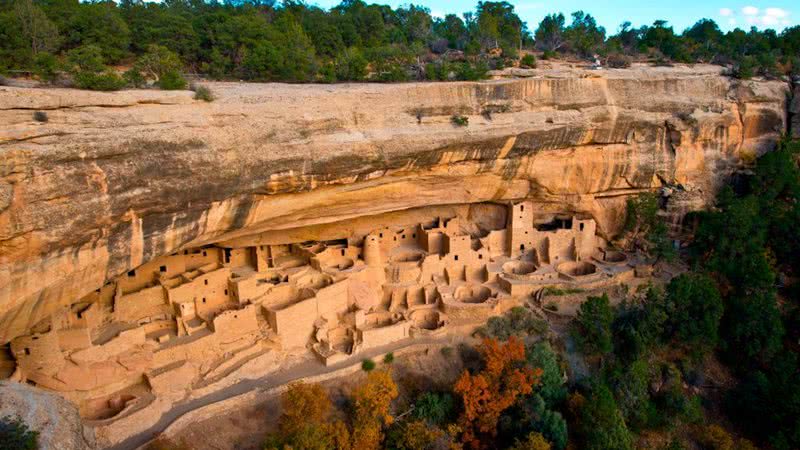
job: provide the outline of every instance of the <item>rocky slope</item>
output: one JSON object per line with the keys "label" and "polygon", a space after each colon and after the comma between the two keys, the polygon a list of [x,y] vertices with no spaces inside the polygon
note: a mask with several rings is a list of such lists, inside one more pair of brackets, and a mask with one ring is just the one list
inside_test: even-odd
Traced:
{"label": "rocky slope", "polygon": [[21,383],[2,381],[0,385],[0,417],[19,417],[30,429],[38,432],[38,448],[42,450],[87,450],[95,448],[95,439],[92,430],[83,426],[77,409],[73,404],[59,396]]}
{"label": "rocky slope", "polygon": [[[626,196],[667,185],[674,188],[679,211],[702,207],[712,198],[715,189],[736,166],[771,148],[786,128],[788,85],[782,82],[732,81],[710,66],[593,71],[570,69],[542,71],[534,78],[473,83],[417,83],[386,85],[307,85],[210,83],[217,100],[211,103],[192,100],[192,92],[129,91],[114,93],[0,87],[0,344],[23,333],[61,304],[73,302],[113,277],[156,257],[183,247],[240,239],[273,230],[303,227],[431,205],[453,205],[531,198],[545,210],[588,213],[598,221],[600,232],[609,237],[618,230]],[[35,122],[33,111],[46,111],[48,122]],[[452,116],[467,116],[468,126],[453,125]],[[309,238],[300,231],[291,235],[296,239]]]}

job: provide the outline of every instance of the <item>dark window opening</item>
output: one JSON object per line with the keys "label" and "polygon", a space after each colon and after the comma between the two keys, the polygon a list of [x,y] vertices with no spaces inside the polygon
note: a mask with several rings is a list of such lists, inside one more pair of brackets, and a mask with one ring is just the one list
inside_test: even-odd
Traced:
{"label": "dark window opening", "polygon": [[520,250],[523,251],[525,250],[525,246],[524,244],[520,244]]}
{"label": "dark window opening", "polygon": [[135,277],[136,273],[135,274],[135,270],[132,270],[127,273],[128,278],[129,277]]}
{"label": "dark window opening", "polygon": [[204,257],[207,256],[207,252],[204,250],[202,253]]}
{"label": "dark window opening", "polygon": [[394,235],[394,241],[398,240],[397,239],[396,235],[395,237]]}
{"label": "dark window opening", "polygon": [[224,291],[224,295],[228,295],[228,291],[226,288]]}
{"label": "dark window opening", "polygon": [[167,272],[167,266],[163,265],[158,269],[162,272],[162,273]]}
{"label": "dark window opening", "polygon": [[404,233],[402,236],[402,239],[405,239],[406,237],[406,236]]}
{"label": "dark window opening", "polygon": [[230,263],[231,255],[231,250],[229,249],[225,249],[225,261],[226,263]]}
{"label": "dark window opening", "polygon": [[454,255],[454,260],[458,261],[456,260],[458,260],[458,255]]}
{"label": "dark window opening", "polygon": [[206,298],[202,298],[202,303],[206,303]]}
{"label": "dark window opening", "polygon": [[204,281],[204,285],[208,285],[208,281],[206,278]]}
{"label": "dark window opening", "polygon": [[413,235],[412,233],[412,238],[416,238],[416,233],[414,233]]}
{"label": "dark window opening", "polygon": [[238,318],[238,315],[234,315],[234,318]]}
{"label": "dark window opening", "polygon": [[345,249],[342,249],[341,251],[341,255],[344,256],[345,256]]}
{"label": "dark window opening", "polygon": [[580,231],[582,231],[584,230],[584,223],[580,223],[580,227],[579,225]]}
{"label": "dark window opening", "polygon": [[524,205],[520,205],[520,211],[524,211]]}
{"label": "dark window opening", "polygon": [[381,237],[383,237],[383,233],[379,233],[379,237],[383,238]]}
{"label": "dark window opening", "polygon": [[479,254],[478,257],[478,259],[482,259],[483,255],[481,254]]}
{"label": "dark window opening", "polygon": [[29,348],[25,348],[24,351],[26,355],[30,355],[31,353]]}

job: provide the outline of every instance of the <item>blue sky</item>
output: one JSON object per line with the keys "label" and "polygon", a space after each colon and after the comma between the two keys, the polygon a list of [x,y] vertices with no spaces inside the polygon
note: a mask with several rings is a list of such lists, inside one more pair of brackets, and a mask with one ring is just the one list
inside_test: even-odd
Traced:
{"label": "blue sky", "polygon": [[[628,20],[636,27],[661,19],[667,20],[680,32],[701,18],[712,18],[724,31],[739,27],[747,30],[754,25],[761,29],[772,28],[779,31],[786,27],[800,24],[800,2],[796,0],[781,0],[732,2],[727,0],[663,0],[656,2],[645,0],[563,0],[556,2],[549,2],[534,0],[509,0],[531,30],[535,30],[536,26],[545,15],[552,12],[563,12],[567,18],[572,11],[583,10],[593,15],[602,26],[611,34],[615,33],[622,21]],[[449,13],[461,14],[474,8],[478,0],[387,0],[383,1],[365,0],[369,3],[380,3],[395,6],[411,3],[428,7],[434,15],[443,15]],[[340,0],[308,0],[308,3],[327,8],[338,4]]]}

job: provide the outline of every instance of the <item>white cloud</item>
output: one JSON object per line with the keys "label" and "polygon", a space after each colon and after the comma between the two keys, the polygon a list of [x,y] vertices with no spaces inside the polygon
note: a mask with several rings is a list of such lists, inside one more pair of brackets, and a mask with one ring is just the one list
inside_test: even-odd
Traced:
{"label": "white cloud", "polygon": [[770,8],[766,8],[765,12],[765,16],[773,17],[776,18],[780,19],[785,18],[789,15],[789,12],[781,8],[776,8],[772,7]]}
{"label": "white cloud", "polygon": [[728,23],[731,25],[735,25],[737,24],[737,20],[734,18],[730,18],[729,20],[728,18]]}
{"label": "white cloud", "polygon": [[769,27],[774,27],[780,25],[784,26],[789,24],[792,22],[788,19],[790,12],[784,9],[774,7],[764,8],[763,13],[754,7],[746,7],[741,10],[747,16],[745,19],[748,24],[756,26]]}
{"label": "white cloud", "polygon": [[724,17],[728,17],[733,15],[734,13],[732,9],[728,8],[722,8],[719,10],[719,14]]}
{"label": "white cloud", "polygon": [[752,6],[746,6],[742,8],[742,13],[745,15],[750,16],[754,16],[758,15],[759,11],[760,10],[756,7]]}

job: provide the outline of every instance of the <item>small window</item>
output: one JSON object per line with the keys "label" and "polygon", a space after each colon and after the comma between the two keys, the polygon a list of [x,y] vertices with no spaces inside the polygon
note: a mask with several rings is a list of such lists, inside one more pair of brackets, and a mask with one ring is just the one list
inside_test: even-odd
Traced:
{"label": "small window", "polygon": [[167,266],[163,265],[158,269],[162,272],[162,273],[167,272]]}
{"label": "small window", "polygon": [[29,348],[25,348],[24,351],[26,355],[30,355],[31,353]]}
{"label": "small window", "polygon": [[525,246],[524,244],[520,244],[520,250],[523,251],[525,250]]}
{"label": "small window", "polygon": [[204,279],[204,285],[208,285],[208,279]]}
{"label": "small window", "polygon": [[580,231],[583,231],[584,229],[584,223],[580,223]]}
{"label": "small window", "polygon": [[524,211],[524,205],[520,205],[520,211]]}
{"label": "small window", "polygon": [[454,255],[454,260],[458,261],[459,258],[458,255]]}
{"label": "small window", "polygon": [[412,233],[412,238],[416,238],[416,233],[414,233],[413,235]]}
{"label": "small window", "polygon": [[226,288],[224,291],[224,295],[228,295],[228,291]]}
{"label": "small window", "polygon": [[202,303],[206,304],[204,303],[206,303],[206,298],[202,298]]}
{"label": "small window", "polygon": [[482,253],[481,255],[480,253],[478,256],[478,259],[482,259],[483,257]]}
{"label": "small window", "polygon": [[402,236],[402,239],[405,239],[406,237],[406,236],[404,233]]}
{"label": "small window", "polygon": [[237,317],[238,319],[238,315],[234,315],[235,320]]}
{"label": "small window", "polygon": [[396,235],[395,237],[394,235],[394,241],[398,240],[397,239]]}
{"label": "small window", "polygon": [[383,238],[381,237],[383,237],[383,233],[379,233],[379,237]]}
{"label": "small window", "polygon": [[202,253],[204,257],[207,256],[207,252],[204,250]]}
{"label": "small window", "polygon": [[135,274],[135,270],[132,270],[127,273],[128,278],[129,277],[135,277],[136,273]]}
{"label": "small window", "polygon": [[77,318],[80,319],[82,318],[82,312],[78,312],[77,314]]}
{"label": "small window", "polygon": [[342,249],[341,251],[341,255],[344,256],[345,256],[345,249]]}

